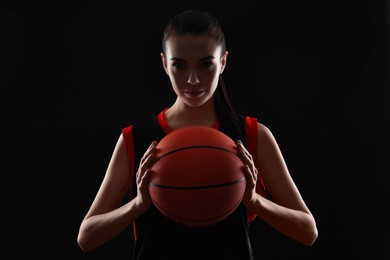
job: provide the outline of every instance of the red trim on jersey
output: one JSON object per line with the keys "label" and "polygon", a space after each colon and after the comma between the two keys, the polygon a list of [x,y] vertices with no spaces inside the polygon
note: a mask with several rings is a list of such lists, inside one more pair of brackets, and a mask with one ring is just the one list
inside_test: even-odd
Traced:
{"label": "red trim on jersey", "polygon": [[[135,159],[134,150],[134,144],[132,130],[132,125],[122,129],[122,133],[125,144],[127,148],[127,153],[129,161],[130,168],[129,177],[130,175],[129,185],[130,195],[130,199],[132,199],[134,180],[134,175],[135,177],[134,170]],[[133,223],[134,236],[134,240],[136,237],[136,231],[135,220]]]}
{"label": "red trim on jersey", "polygon": [[165,119],[165,118],[164,114],[167,109],[168,111],[168,108],[164,108],[158,115],[158,120],[160,125],[165,133],[167,134],[173,131],[173,130],[168,124]]}
{"label": "red trim on jersey", "polygon": [[219,129],[220,123],[219,119],[218,121],[217,119],[211,127],[217,129]]}
{"label": "red trim on jersey", "polygon": [[[257,118],[246,116],[245,121],[245,131],[248,150],[251,154],[253,158],[257,158],[257,154],[258,134],[258,127]],[[266,193],[265,186],[265,185],[262,178],[260,174],[258,176],[258,181],[256,185],[256,189],[257,193],[264,197]],[[248,211],[248,221],[252,221],[256,218],[256,214],[250,211]]]}

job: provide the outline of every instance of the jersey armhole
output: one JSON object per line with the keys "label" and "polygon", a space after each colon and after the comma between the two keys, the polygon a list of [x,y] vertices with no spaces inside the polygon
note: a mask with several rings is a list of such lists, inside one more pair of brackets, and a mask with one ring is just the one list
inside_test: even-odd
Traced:
{"label": "jersey armhole", "polygon": [[[133,132],[132,125],[129,126],[124,128],[123,127],[122,132],[123,138],[125,143],[128,157],[130,166],[129,179],[129,186],[130,200],[134,199],[133,198],[133,190],[135,177],[134,174],[134,164],[135,162],[134,147]],[[133,223],[133,227],[134,239],[136,239],[136,226],[134,221]]]}
{"label": "jersey armhole", "polygon": [[[245,130],[247,147],[253,158],[257,158],[257,154],[258,134],[258,125],[257,118],[246,116],[245,121]],[[256,188],[257,193],[264,197],[266,194],[266,190],[265,185],[261,176],[259,172]],[[253,221],[256,217],[256,214],[250,211],[248,211],[248,220],[249,222]]]}

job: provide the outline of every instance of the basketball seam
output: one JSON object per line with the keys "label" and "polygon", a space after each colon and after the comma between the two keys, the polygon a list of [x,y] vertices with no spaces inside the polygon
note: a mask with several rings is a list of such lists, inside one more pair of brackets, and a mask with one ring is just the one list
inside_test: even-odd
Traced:
{"label": "basketball seam", "polygon": [[151,164],[152,165],[156,162],[164,157],[165,157],[172,154],[176,152],[179,152],[184,150],[193,149],[197,149],[201,148],[212,149],[222,150],[223,151],[228,152],[235,155],[240,158],[238,154],[230,150],[223,148],[215,146],[212,146],[203,145],[199,146],[188,146],[176,149],[165,153],[155,159]]}
{"label": "basketball seam", "polygon": [[237,180],[225,183],[211,185],[205,186],[171,186],[158,184],[150,182],[149,183],[150,186],[153,186],[159,188],[171,189],[182,190],[201,189],[217,188],[220,187],[236,184],[243,182],[246,178],[247,177],[243,177]]}

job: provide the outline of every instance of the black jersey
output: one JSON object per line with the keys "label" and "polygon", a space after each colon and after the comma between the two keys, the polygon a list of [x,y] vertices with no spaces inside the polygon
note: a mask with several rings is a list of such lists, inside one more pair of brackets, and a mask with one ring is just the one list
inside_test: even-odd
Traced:
{"label": "black jersey", "polygon": [[[216,259],[252,260],[253,256],[248,233],[249,222],[257,216],[252,213],[241,203],[237,209],[225,219],[213,225],[202,227],[190,227],[175,223],[174,221],[162,215],[152,203],[151,207],[133,223],[135,242],[133,256],[133,260],[158,260],[162,259],[177,260],[189,260],[194,259],[201,260]],[[122,132],[126,145],[131,167],[130,190],[131,198],[135,197],[137,190],[135,176],[138,166],[143,155],[152,142],[161,140],[166,134],[172,131],[166,122],[164,116],[165,108],[161,113],[147,120],[123,128]],[[246,136],[243,142],[252,154],[256,152],[257,136],[257,122],[256,118],[241,115],[240,120],[241,129]],[[232,137],[231,130],[221,122],[212,126]],[[264,196],[265,188],[260,176],[257,187],[258,193]]]}

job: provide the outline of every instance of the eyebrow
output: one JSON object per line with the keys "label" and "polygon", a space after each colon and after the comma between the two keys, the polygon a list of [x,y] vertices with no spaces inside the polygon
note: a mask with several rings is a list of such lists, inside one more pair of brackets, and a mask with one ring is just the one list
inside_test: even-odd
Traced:
{"label": "eyebrow", "polygon": [[[216,58],[212,55],[208,55],[210,56],[205,57],[199,60],[202,61]],[[171,60],[181,62],[185,62],[185,60],[179,58],[173,57],[169,60]]]}

